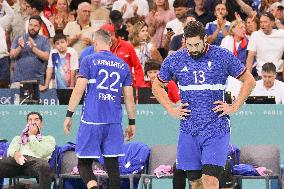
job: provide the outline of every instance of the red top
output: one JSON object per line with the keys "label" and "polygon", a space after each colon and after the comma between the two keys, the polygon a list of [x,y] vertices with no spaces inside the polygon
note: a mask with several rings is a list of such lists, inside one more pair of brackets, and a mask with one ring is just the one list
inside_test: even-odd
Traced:
{"label": "red top", "polygon": [[45,17],[48,19],[53,15],[55,14],[56,8],[56,3],[53,3],[51,7],[50,7],[47,5],[45,6],[43,12]]}
{"label": "red top", "polygon": [[126,41],[122,40],[123,39],[118,38],[118,41],[117,46],[110,50],[113,53],[117,56],[123,60],[129,65],[131,72],[133,72],[133,68],[134,70],[134,77],[132,73],[132,75],[133,82],[134,86],[139,87],[141,87],[145,85],[144,79],[144,75],[142,67],[140,62],[132,45]]}
{"label": "red top", "polygon": [[[171,101],[171,102],[176,103],[180,100],[179,90],[177,85],[172,79],[166,86],[168,90],[168,96]],[[151,88],[152,86],[151,82],[149,81],[145,82],[145,83],[144,87],[148,87]]]}

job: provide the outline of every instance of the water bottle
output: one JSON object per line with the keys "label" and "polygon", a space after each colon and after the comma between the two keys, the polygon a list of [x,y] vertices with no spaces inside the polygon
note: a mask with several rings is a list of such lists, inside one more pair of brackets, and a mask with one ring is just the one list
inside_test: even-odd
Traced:
{"label": "water bottle", "polygon": [[20,95],[19,94],[15,94],[14,97],[14,105],[19,105],[20,103]]}

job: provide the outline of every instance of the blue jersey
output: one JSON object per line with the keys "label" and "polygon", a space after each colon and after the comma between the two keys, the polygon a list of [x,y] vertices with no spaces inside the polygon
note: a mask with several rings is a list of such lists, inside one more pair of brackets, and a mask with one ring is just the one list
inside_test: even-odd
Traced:
{"label": "blue jersey", "polygon": [[224,98],[227,78],[229,75],[237,78],[243,74],[245,70],[244,65],[231,53],[227,50],[217,46],[211,45],[205,55],[198,59],[193,59],[188,53],[187,49],[183,49],[167,57],[164,61],[162,65],[158,76],[161,81],[168,82],[175,76],[177,79],[182,103],[189,103],[189,108],[191,111],[190,116],[186,119],[181,121],[181,131],[195,135],[202,135],[206,136],[216,134],[226,133],[230,131],[229,116],[218,117],[218,114],[213,112],[212,109],[216,106],[212,103],[217,100],[224,101]]}
{"label": "blue jersey", "polygon": [[119,58],[109,51],[101,51],[88,56],[87,56],[82,60],[79,71],[79,77],[83,77],[88,79],[88,83],[87,88],[85,92],[85,97],[83,107],[83,111],[81,121],[88,124],[107,123],[121,123],[122,117],[122,109],[121,105],[122,87],[125,86],[131,86],[132,84],[131,73],[128,64]]}

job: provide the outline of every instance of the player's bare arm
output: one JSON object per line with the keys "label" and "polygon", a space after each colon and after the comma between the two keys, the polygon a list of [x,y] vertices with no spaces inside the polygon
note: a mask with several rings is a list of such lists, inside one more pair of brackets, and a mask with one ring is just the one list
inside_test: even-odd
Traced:
{"label": "player's bare arm", "polygon": [[185,109],[186,105],[187,106],[189,105],[186,103],[181,105],[177,107],[174,107],[168,96],[168,95],[164,88],[165,88],[165,83],[163,83],[157,78],[156,78],[153,83],[152,87],[152,91],[154,95],[158,101],[166,110],[171,116],[181,119],[185,119],[186,115],[187,117],[191,111],[192,110]]}
{"label": "player's bare arm", "polygon": [[[68,111],[73,112],[74,112],[82,97],[87,85],[88,81],[86,78],[78,78],[74,89],[73,90],[72,94],[70,98],[68,107]],[[72,116],[66,116],[64,123],[64,131],[67,135],[70,131],[70,130],[72,123]]]}
{"label": "player's bare arm", "polygon": [[213,109],[214,112],[221,112],[223,113],[219,115],[220,117],[224,115],[230,115],[238,111],[238,110],[244,103],[247,98],[248,97],[255,86],[255,80],[252,75],[248,70],[246,70],[243,75],[238,79],[243,82],[242,86],[238,95],[232,105],[226,103],[221,101],[215,101],[214,104],[218,105],[214,108]]}
{"label": "player's bare arm", "polygon": [[[135,120],[135,106],[134,101],[133,90],[132,86],[124,86],[123,89],[124,100],[126,109],[128,115],[128,119],[131,120]],[[135,137],[136,128],[135,127],[135,123],[129,123],[129,124],[125,131],[125,135],[127,142]]]}

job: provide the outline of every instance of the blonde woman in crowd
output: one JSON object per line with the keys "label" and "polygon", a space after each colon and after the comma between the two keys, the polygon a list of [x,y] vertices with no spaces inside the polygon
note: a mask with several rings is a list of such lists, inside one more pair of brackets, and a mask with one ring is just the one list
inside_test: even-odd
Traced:
{"label": "blonde woman in crowd", "polygon": [[132,33],[131,34],[129,39],[132,44],[133,45],[144,71],[144,66],[145,62],[149,59],[154,59],[158,61],[160,63],[162,63],[163,60],[159,52],[155,46],[151,43],[150,42],[151,37],[150,36],[148,30],[148,25],[143,21],[139,21],[138,23],[134,24]]}
{"label": "blonde woman in crowd", "polygon": [[173,11],[169,9],[169,4],[168,0],[155,0],[154,3],[152,11],[148,14],[145,20],[149,27],[149,33],[152,38],[152,43],[158,48],[162,47],[162,45],[163,33],[167,22],[173,20],[175,17],[175,15]]}

